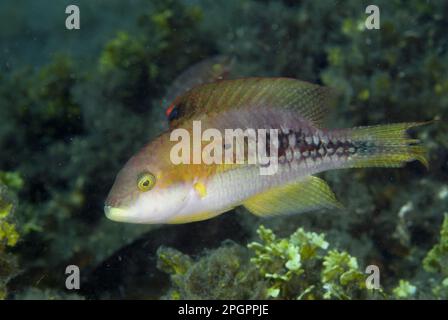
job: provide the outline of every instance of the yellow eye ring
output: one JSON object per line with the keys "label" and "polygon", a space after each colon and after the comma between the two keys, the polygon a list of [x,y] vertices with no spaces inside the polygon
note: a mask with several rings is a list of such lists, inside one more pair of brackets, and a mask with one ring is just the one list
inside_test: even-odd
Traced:
{"label": "yellow eye ring", "polygon": [[147,172],[140,175],[137,182],[137,186],[140,191],[145,192],[151,190],[154,186],[156,182],[156,177],[152,174],[148,172]]}

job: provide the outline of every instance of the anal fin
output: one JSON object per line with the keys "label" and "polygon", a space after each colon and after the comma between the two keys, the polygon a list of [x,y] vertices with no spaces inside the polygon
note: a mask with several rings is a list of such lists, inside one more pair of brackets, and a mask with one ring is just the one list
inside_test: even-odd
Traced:
{"label": "anal fin", "polygon": [[254,196],[244,202],[243,206],[256,216],[269,216],[299,213],[325,208],[330,209],[339,209],[343,207],[337,200],[333,192],[325,181],[315,176],[309,176],[303,180],[272,189]]}

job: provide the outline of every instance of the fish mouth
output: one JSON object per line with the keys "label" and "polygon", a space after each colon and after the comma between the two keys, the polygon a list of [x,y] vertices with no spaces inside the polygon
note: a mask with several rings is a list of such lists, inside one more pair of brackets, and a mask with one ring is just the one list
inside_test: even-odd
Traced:
{"label": "fish mouth", "polygon": [[113,207],[106,205],[104,207],[104,211],[107,218],[113,221],[122,222],[127,222],[129,219],[127,212],[127,210],[119,208]]}

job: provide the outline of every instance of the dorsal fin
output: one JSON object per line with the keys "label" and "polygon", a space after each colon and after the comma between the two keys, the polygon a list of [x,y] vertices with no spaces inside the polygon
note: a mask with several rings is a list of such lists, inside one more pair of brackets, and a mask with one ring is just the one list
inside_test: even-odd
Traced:
{"label": "dorsal fin", "polygon": [[242,78],[244,79],[226,80],[218,82],[206,84],[196,87],[176,99],[173,104],[173,108],[176,108],[176,118],[171,121],[171,128],[186,120],[198,118],[207,114],[211,114],[231,110],[251,109],[255,111],[262,108],[275,109],[285,109],[293,111],[315,126],[320,127],[327,112],[327,105],[334,95],[332,90],[326,87],[321,86],[298,80],[289,78]]}
{"label": "dorsal fin", "polygon": [[162,101],[163,107],[167,107],[166,114],[169,121],[177,117],[171,113],[175,107],[171,104],[175,99],[194,87],[203,84],[222,80],[228,78],[235,62],[235,58],[230,56],[218,55],[219,56],[210,57],[195,64],[184,71],[174,80],[167,90],[164,98]]}

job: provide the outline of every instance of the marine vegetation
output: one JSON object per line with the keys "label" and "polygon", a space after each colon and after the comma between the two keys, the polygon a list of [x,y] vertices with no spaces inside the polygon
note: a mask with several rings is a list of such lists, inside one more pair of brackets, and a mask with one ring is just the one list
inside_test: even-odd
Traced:
{"label": "marine vegetation", "polygon": [[0,172],[0,300],[4,299],[7,295],[7,283],[15,276],[19,273],[17,257],[9,250],[16,245],[20,238],[15,221],[16,218],[14,212],[17,204],[15,194],[23,185],[23,181],[17,173],[7,172]]}
{"label": "marine vegetation", "polygon": [[421,297],[428,295],[427,288],[431,287],[433,298],[447,299],[446,261],[448,254],[446,250],[446,233],[448,229],[448,214],[442,226],[440,243],[431,249],[423,261],[423,267],[428,272],[435,273],[434,278],[426,276],[424,284],[420,279],[421,287],[417,287],[407,280],[401,278],[394,287],[386,288],[380,285],[381,273],[376,284],[369,277],[372,269],[364,268],[359,264],[358,259],[347,252],[332,248],[326,240],[324,235],[299,228],[287,238],[278,238],[272,230],[261,225],[257,231],[261,242],[252,242],[247,245],[248,250],[234,243],[225,243],[218,249],[205,253],[195,260],[191,257],[171,248],[160,247],[157,252],[159,269],[170,274],[171,288],[165,297],[169,299],[202,299],[206,298],[221,299],[397,299]]}
{"label": "marine vegetation", "polygon": [[247,252],[244,247],[231,242],[227,242],[221,247],[210,252],[196,261],[175,249],[166,247],[160,247],[157,252],[158,259],[157,263],[157,267],[161,270],[171,275],[172,287],[164,297],[166,299],[260,299],[265,297],[265,291],[266,283],[261,281],[256,268],[249,263]]}
{"label": "marine vegetation", "polygon": [[[66,30],[64,23],[65,1],[0,0],[0,263],[0,297],[8,299],[109,299],[211,298],[330,299],[362,298],[447,299],[447,218],[439,234],[448,205],[448,38],[446,34],[447,1],[406,0],[377,0],[381,12],[381,29],[365,30],[365,3],[359,1],[267,0],[190,1],[172,0],[97,1],[76,0],[81,12],[81,30]],[[333,89],[337,94],[335,104],[329,107],[327,129],[407,122],[436,120],[429,125],[409,129],[411,139],[418,138],[427,149],[428,170],[414,161],[403,168],[341,170],[318,173],[344,207],[265,219],[249,214],[243,206],[209,220],[177,225],[138,225],[112,222],[104,216],[104,202],[116,175],[130,157],[162,133],[182,114],[182,107],[170,108],[168,100],[195,85],[198,78],[187,70],[200,63],[213,72],[201,74],[212,80],[226,78],[227,69],[212,69],[217,57],[232,57],[230,79],[253,77],[289,77]],[[363,289],[361,278],[370,264],[380,269],[382,292]],[[65,267],[74,264],[81,269],[81,289],[75,292],[65,289]],[[191,80],[176,86],[176,78],[189,73]],[[250,181],[243,181],[237,188],[247,187]],[[199,195],[205,190],[198,184]]]}
{"label": "marine vegetation", "polygon": [[428,253],[423,261],[423,266],[426,271],[434,275],[430,280],[433,286],[432,291],[435,297],[439,297],[444,299],[448,299],[448,212],[445,216],[443,224],[440,233],[440,238],[439,243],[434,246]]}

